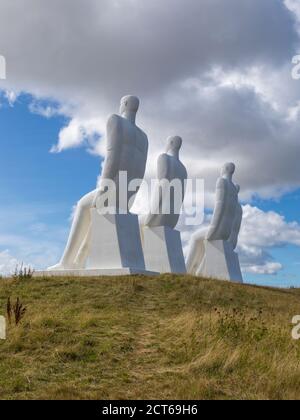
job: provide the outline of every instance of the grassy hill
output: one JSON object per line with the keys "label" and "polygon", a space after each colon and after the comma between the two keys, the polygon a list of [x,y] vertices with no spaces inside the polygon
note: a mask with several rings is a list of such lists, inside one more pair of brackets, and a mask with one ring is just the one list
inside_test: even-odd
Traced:
{"label": "grassy hill", "polygon": [[14,301],[18,296],[28,309],[21,325],[8,327],[8,340],[0,342],[0,399],[239,399],[279,399],[300,398],[300,343],[291,339],[291,318],[300,313],[300,290],[280,290],[238,285],[214,281],[165,275],[157,278],[145,278],[140,276],[125,278],[0,280],[0,315],[4,315],[7,298],[11,296]]}

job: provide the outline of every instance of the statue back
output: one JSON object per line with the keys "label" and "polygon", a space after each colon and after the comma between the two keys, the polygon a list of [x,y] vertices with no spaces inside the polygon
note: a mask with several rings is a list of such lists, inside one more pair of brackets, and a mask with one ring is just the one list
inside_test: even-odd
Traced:
{"label": "statue back", "polygon": [[225,204],[224,211],[220,226],[220,229],[225,238],[227,239],[230,237],[232,230],[234,222],[236,211],[236,210],[238,203],[238,195],[235,187],[233,183],[227,181],[227,185],[225,199]]}
{"label": "statue back", "polygon": [[236,249],[238,243],[238,239],[241,227],[243,216],[243,211],[242,206],[238,202],[236,209],[236,211],[234,220],[231,234],[229,240],[233,247],[233,249]]}
{"label": "statue back", "polygon": [[[153,199],[155,203],[159,203],[159,208],[156,208],[156,214],[149,215],[145,225],[151,227],[166,226],[174,229],[177,224],[180,214],[180,210],[184,199],[185,191],[185,185],[187,178],[187,172],[185,166],[176,158],[167,154],[164,154],[159,157],[158,164],[158,181],[168,180],[170,184],[168,185],[160,185],[156,188]],[[169,200],[168,206],[170,210],[169,214],[164,214],[165,200]],[[174,187],[170,187],[170,186],[175,180]]]}
{"label": "statue back", "polygon": [[[238,203],[238,194],[235,185],[227,179],[221,178],[218,181],[218,188],[223,189],[222,194],[218,193],[217,195],[223,196],[223,202],[216,202],[216,205],[214,219],[216,218],[216,214],[218,220],[214,220],[214,223],[218,226],[211,240],[228,240],[232,232],[236,211]],[[220,208],[222,210],[220,213]]]}
{"label": "statue back", "polygon": [[[119,206],[119,189],[122,195],[123,193],[123,189],[127,187],[128,195],[127,206],[130,200],[137,193],[128,191],[128,186],[131,181],[138,179],[143,180],[144,178],[147,160],[148,150],[148,139],[145,133],[138,127],[127,119],[117,115],[113,115],[109,120],[110,129],[107,134],[108,138],[108,148],[110,144],[114,144],[115,149],[118,156],[113,173],[116,174],[112,180],[115,182],[117,189],[117,206]],[[127,185],[119,184],[119,176],[120,172],[125,172],[127,175]],[[131,204],[132,207],[133,202]]]}

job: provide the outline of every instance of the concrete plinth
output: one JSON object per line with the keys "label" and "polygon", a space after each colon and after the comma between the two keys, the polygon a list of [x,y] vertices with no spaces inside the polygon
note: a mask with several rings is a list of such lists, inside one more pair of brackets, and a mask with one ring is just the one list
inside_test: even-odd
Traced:
{"label": "concrete plinth", "polygon": [[143,227],[143,246],[146,270],[162,273],[171,273],[184,274],[186,273],[186,269],[183,252],[180,232],[177,231],[168,227],[156,227],[152,228],[148,227]]}
{"label": "concrete plinth", "polygon": [[58,277],[62,276],[67,277],[75,276],[84,277],[115,276],[120,276],[137,274],[148,275],[154,275],[158,273],[146,269],[145,264],[137,215],[132,214],[118,215],[100,215],[95,208],[91,212],[91,218],[92,218],[89,243],[87,253],[87,261],[85,269],[71,269],[35,272],[34,276]]}
{"label": "concrete plinth", "polygon": [[91,211],[92,222],[89,255],[86,269],[115,270],[119,270],[126,269],[136,271],[146,271],[139,229],[138,216],[130,214],[120,215],[100,215],[96,209]]}
{"label": "concrete plinth", "polygon": [[210,278],[215,278],[217,279],[230,281],[238,283],[243,283],[243,279],[241,271],[240,266],[238,255],[233,249],[231,243],[224,241],[210,241],[204,240],[205,254],[203,260],[199,269],[197,275]]}

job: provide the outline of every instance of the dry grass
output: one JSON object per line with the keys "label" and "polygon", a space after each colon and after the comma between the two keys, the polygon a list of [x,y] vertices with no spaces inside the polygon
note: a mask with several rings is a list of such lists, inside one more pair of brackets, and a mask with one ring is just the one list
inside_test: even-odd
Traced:
{"label": "dry grass", "polygon": [[279,290],[237,285],[188,277],[166,276],[155,278],[132,277],[128,278],[0,280],[0,314],[4,315],[8,296],[19,297],[27,308],[26,314],[19,326],[9,325],[7,341],[0,343],[0,399],[300,399],[300,343],[291,339],[292,317],[300,312],[300,290]]}

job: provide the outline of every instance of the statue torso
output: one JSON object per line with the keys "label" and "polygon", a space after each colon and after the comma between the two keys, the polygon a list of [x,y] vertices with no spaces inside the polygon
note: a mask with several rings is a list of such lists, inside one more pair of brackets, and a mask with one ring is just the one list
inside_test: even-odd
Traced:
{"label": "statue torso", "polygon": [[[167,154],[164,154],[159,157],[158,166],[158,181],[167,180],[171,183],[172,181],[176,180],[176,186],[181,189],[181,193],[177,200],[174,194],[174,190],[172,187],[169,194],[167,190],[168,186],[164,188],[160,188],[155,191],[155,194],[159,195],[160,208],[158,214],[150,215],[146,224],[151,227],[166,226],[173,228],[177,225],[180,214],[180,209],[184,198],[185,190],[185,182],[187,178],[187,171],[183,164],[176,158]],[[163,200],[165,196],[165,199],[170,199],[170,214],[164,214],[163,210]],[[176,199],[176,205],[174,204]]]}
{"label": "statue torso", "polygon": [[243,216],[243,211],[242,206],[238,202],[236,209],[235,216],[233,224],[232,231],[230,236],[229,241],[232,245],[234,249],[236,248],[238,243],[238,239],[241,227]]}
{"label": "statue torso", "polygon": [[223,203],[216,203],[223,206],[223,211],[220,216],[220,220],[218,224],[217,235],[218,239],[224,240],[228,240],[232,232],[234,222],[238,203],[238,194],[235,185],[230,181],[226,179],[222,178],[220,184],[220,188],[223,188],[225,194]]}
{"label": "statue torso", "polygon": [[120,154],[117,171],[123,171],[127,172],[129,181],[137,178],[143,179],[144,177],[147,159],[148,149],[148,139],[145,133],[137,126],[126,119],[117,115],[113,115],[113,123],[115,126],[114,134],[118,136],[116,148],[118,146]]}
{"label": "statue torso", "polygon": [[[108,136],[108,144],[113,143],[115,144],[116,151],[119,157],[116,166],[115,171],[116,175],[113,180],[115,181],[117,188],[117,198],[119,195],[119,176],[120,172],[126,172],[127,176],[127,189],[128,191],[128,186],[131,181],[139,179],[143,180],[144,178],[147,160],[148,150],[148,139],[145,133],[138,127],[127,119],[117,115],[113,115],[110,120],[112,131],[107,133]],[[128,202],[136,194],[133,192],[128,192]],[[121,184],[121,190],[125,187]],[[116,139],[110,137],[115,136]]]}

